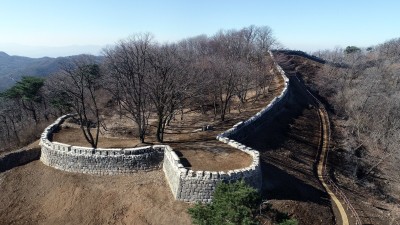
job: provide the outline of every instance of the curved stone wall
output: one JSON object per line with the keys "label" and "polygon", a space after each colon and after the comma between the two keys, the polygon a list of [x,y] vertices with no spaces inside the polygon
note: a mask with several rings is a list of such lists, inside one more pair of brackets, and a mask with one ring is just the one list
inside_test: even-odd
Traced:
{"label": "curved stone wall", "polygon": [[73,115],[65,115],[56,120],[55,122],[46,128],[41,137],[40,144],[42,148],[40,160],[46,165],[62,170],[70,172],[89,173],[87,174],[109,175],[131,173],[139,171],[146,171],[160,169],[164,154],[164,147],[160,146],[151,146],[135,148],[114,148],[110,149],[81,147],[50,141],[54,131],[57,130],[64,120]]}
{"label": "curved stone wall", "polygon": [[165,151],[163,166],[163,170],[172,192],[175,198],[181,200],[188,202],[205,202],[203,203],[211,202],[213,193],[218,182],[224,181],[225,182],[233,182],[242,179],[255,188],[260,189],[262,182],[262,177],[259,159],[259,153],[237,142],[231,140],[227,143],[245,152],[252,156],[253,160],[251,165],[245,168],[227,171],[195,171],[184,168],[179,158],[173,150],[168,146]]}
{"label": "curved stone wall", "polygon": [[[163,170],[172,192],[175,198],[181,200],[188,202],[211,202],[214,190],[218,182],[232,182],[242,179],[247,183],[257,189],[260,189],[262,184],[262,177],[259,152],[232,139],[238,140],[246,134],[246,129],[254,129],[258,127],[266,117],[273,115],[282,108],[288,98],[289,80],[280,66],[275,63],[276,68],[284,80],[284,88],[279,96],[275,97],[268,105],[255,115],[245,121],[239,122],[230,129],[222,133],[216,137],[218,140],[227,144],[252,156],[253,160],[250,166],[242,169],[232,170],[226,172],[222,171],[194,171],[184,168],[175,152],[168,146],[165,151],[163,166]],[[273,57],[272,53],[270,52],[271,57]]]}
{"label": "curved stone wall", "polygon": [[114,149],[107,149],[79,147],[50,141],[53,132],[57,129],[64,120],[73,115],[66,115],[59,118],[54,123],[47,127],[41,137],[40,144],[42,146],[41,161],[45,164],[65,171],[105,175],[132,173],[142,170],[144,171],[158,169],[162,166],[168,183],[175,198],[181,200],[188,202],[211,202],[214,190],[218,182],[232,182],[242,179],[255,188],[260,190],[262,183],[262,177],[259,152],[236,141],[240,139],[247,129],[255,129],[267,117],[275,113],[283,107],[288,95],[289,81],[282,70],[279,65],[275,63],[276,68],[283,78],[285,82],[285,86],[280,95],[272,100],[270,104],[255,115],[247,120],[236,124],[230,129],[220,134],[216,138],[220,141],[249,154],[252,158],[252,164],[245,168],[227,171],[193,171],[184,167],[179,158],[170,146],[166,145],[158,145],[136,148]]}
{"label": "curved stone wall", "polygon": [[[268,105],[259,112],[247,120],[238,123],[232,127],[232,128],[217,136],[217,139],[227,143],[227,139],[226,138],[230,139],[239,140],[237,141],[243,140],[246,136],[248,134],[255,130],[279,112],[283,107],[287,101],[289,97],[289,80],[285,74],[282,68],[275,62],[274,63],[275,67],[284,80],[284,87],[279,96],[275,97]],[[270,53],[272,58],[274,56]]]}

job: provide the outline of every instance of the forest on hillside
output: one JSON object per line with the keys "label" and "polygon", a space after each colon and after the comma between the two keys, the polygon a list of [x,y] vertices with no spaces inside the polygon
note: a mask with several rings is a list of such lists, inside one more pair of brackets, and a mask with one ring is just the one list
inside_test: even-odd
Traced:
{"label": "forest on hillside", "polygon": [[[80,56],[74,56],[53,58],[49,57],[36,58],[32,58],[20,56],[12,56],[0,51],[0,92],[5,90],[16,84],[17,81],[20,81],[23,76],[32,76],[41,77],[45,78],[55,73],[60,69],[60,65]],[[99,62],[103,59],[100,56],[95,59]]]}
{"label": "forest on hillside", "polygon": [[247,100],[249,90],[255,90],[257,96],[261,96],[268,91],[268,87],[273,78],[268,51],[278,45],[269,27],[250,26],[239,30],[221,31],[210,37],[202,35],[167,44],[158,43],[151,34],[137,34],[118,42],[113,46],[103,50],[104,61],[99,62],[98,58],[90,55],[83,55],[60,63],[60,70],[46,79],[35,77],[24,77],[12,87],[1,94],[0,109],[0,141],[1,151],[24,145],[38,138],[46,125],[59,115],[67,113],[76,113],[83,134],[92,147],[96,147],[103,122],[105,109],[111,109],[116,114],[127,117],[135,123],[139,140],[144,142],[149,129],[149,119],[153,118],[157,119],[156,140],[163,142],[165,128],[173,117],[188,108],[200,111],[213,110],[216,119],[225,120],[234,98],[243,103]]}
{"label": "forest on hillside", "polygon": [[376,193],[382,200],[396,204],[400,204],[400,175],[398,171],[400,159],[400,37],[378,45],[363,49],[353,46],[342,49],[338,48],[330,51],[321,51],[314,54],[330,62],[321,67],[311,80],[314,89],[327,100],[334,115],[335,146],[334,150],[338,152],[336,162],[340,164],[335,166],[342,173],[349,177],[360,185],[368,188]]}

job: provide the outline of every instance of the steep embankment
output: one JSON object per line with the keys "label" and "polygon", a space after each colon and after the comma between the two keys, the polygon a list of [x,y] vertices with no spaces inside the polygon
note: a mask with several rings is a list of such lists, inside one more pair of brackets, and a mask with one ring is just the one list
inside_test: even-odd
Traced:
{"label": "steep embankment", "polygon": [[329,196],[325,191],[318,179],[315,172],[316,158],[318,154],[319,141],[321,137],[319,118],[318,113],[313,105],[313,101],[303,88],[299,86],[298,82],[291,77],[288,73],[290,81],[289,98],[287,102],[276,116],[268,118],[257,129],[252,132],[248,132],[245,138],[237,140],[259,151],[262,165],[263,177],[263,195],[274,208],[290,215],[298,220],[300,224],[334,224],[334,217],[331,210]]}
{"label": "steep embankment", "polygon": [[[335,192],[342,204],[345,204],[350,224],[356,224],[355,216],[353,215],[351,207],[348,207],[346,201],[350,202],[360,219],[359,223],[370,224],[386,224],[395,223],[396,219],[395,215],[388,204],[375,196],[369,191],[367,186],[361,185],[356,185],[356,180],[343,176],[342,171],[349,173],[348,167],[342,157],[349,157],[340,147],[343,140],[347,140],[346,136],[339,135],[343,128],[341,124],[341,118],[338,118],[332,110],[333,106],[328,102],[329,101],[317,95],[319,89],[315,82],[319,79],[319,71],[324,65],[321,64],[313,60],[296,55],[285,55],[284,60],[286,68],[291,70],[304,80],[306,81],[307,86],[310,86],[313,94],[317,96],[323,103],[329,112],[332,132],[331,145],[330,143],[331,150],[329,153],[327,161],[328,165],[328,171],[331,179],[334,180],[335,184],[341,191],[346,198]],[[334,190],[333,186],[329,184]]]}

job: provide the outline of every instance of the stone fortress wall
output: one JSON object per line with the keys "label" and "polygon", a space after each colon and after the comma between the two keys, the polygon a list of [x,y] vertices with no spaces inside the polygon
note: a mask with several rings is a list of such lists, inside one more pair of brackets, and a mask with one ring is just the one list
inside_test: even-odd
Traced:
{"label": "stone fortress wall", "polygon": [[112,149],[91,148],[68,145],[51,141],[52,133],[57,130],[64,120],[73,115],[66,115],[59,118],[52,124],[46,128],[41,137],[40,142],[42,149],[40,160],[45,164],[64,171],[104,175],[109,175],[131,173],[139,171],[146,171],[158,169],[162,167],[167,181],[175,198],[187,202],[211,202],[214,191],[218,182],[230,182],[242,179],[250,185],[259,190],[262,184],[262,176],[259,157],[259,152],[234,140],[241,136],[248,129],[253,129],[265,119],[265,116],[269,116],[280,109],[286,101],[288,93],[289,82],[282,69],[276,63],[275,66],[285,81],[285,87],[279,96],[274,98],[269,105],[252,117],[244,122],[240,122],[216,137],[220,141],[248,154],[252,157],[252,161],[251,165],[245,168],[226,171],[195,171],[185,168],[177,155],[169,145],[158,145],[136,148]]}
{"label": "stone fortress wall", "polygon": [[[242,122],[240,122],[235,125],[230,129],[219,135],[217,139],[221,141],[224,141],[223,137],[228,137],[235,140],[239,141],[244,139],[249,134],[257,130],[261,126],[267,122],[274,118],[274,117],[284,106],[287,101],[290,97],[289,86],[290,86],[290,82],[282,68],[274,61],[275,67],[284,80],[284,87],[279,96],[275,97],[268,105],[259,112],[247,120]],[[274,56],[270,53],[272,58]]]}
{"label": "stone fortress wall", "polygon": [[164,148],[159,146],[151,146],[135,148],[113,148],[109,149],[97,148],[96,149],[87,147],[73,146],[67,144],[50,141],[52,137],[52,133],[58,129],[65,119],[73,115],[68,114],[59,118],[52,124],[45,129],[41,136],[40,143],[42,150],[40,159],[44,164],[64,171],[103,175],[108,175],[132,173],[142,170],[146,171],[158,169],[161,167],[164,154]]}
{"label": "stone fortress wall", "polygon": [[166,148],[165,151],[163,166],[163,170],[172,192],[175,198],[187,202],[205,202],[203,203],[211,202],[213,194],[217,184],[222,181],[227,182],[233,182],[242,179],[247,183],[255,188],[260,189],[262,182],[262,177],[259,158],[259,152],[243,145],[233,140],[229,140],[228,144],[251,155],[253,159],[251,165],[245,168],[232,170],[224,172],[225,171],[195,171],[185,168],[180,161],[180,160],[176,153],[170,148]]}
{"label": "stone fortress wall", "polygon": [[[246,131],[255,129],[262,124],[265,117],[271,116],[280,110],[283,106],[288,98],[289,80],[280,66],[275,62],[275,66],[284,80],[284,88],[278,97],[275,97],[270,104],[255,115],[243,122],[239,122],[230,129],[220,134],[216,137],[218,140],[246,153],[253,157],[251,165],[245,168],[226,171],[194,171],[184,168],[177,155],[170,147],[166,148],[164,157],[163,170],[172,192],[175,198],[187,202],[211,202],[213,193],[218,182],[230,182],[242,179],[247,183],[257,189],[260,189],[262,184],[262,175],[259,158],[260,158],[259,152],[236,141],[247,133]],[[272,53],[270,53],[272,58]]]}

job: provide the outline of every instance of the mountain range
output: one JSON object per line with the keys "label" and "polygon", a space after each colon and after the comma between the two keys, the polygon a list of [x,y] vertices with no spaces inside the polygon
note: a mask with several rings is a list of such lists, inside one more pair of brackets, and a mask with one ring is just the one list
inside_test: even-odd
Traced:
{"label": "mountain range", "polygon": [[60,69],[61,65],[77,56],[72,56],[52,58],[51,57],[33,58],[26,57],[20,56],[11,56],[4,52],[0,51],[0,92],[10,87],[20,80],[22,76],[31,76],[46,77],[56,72]]}

